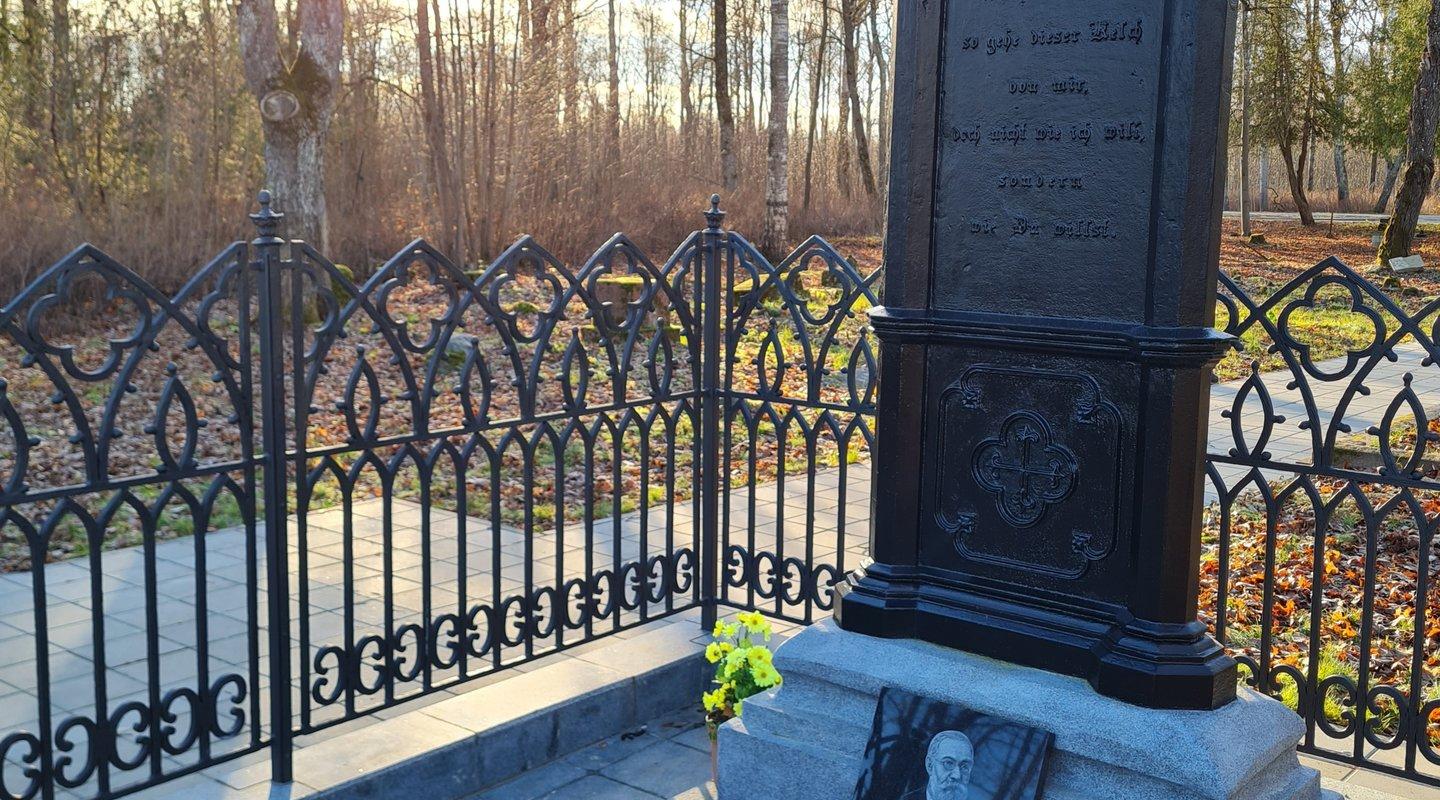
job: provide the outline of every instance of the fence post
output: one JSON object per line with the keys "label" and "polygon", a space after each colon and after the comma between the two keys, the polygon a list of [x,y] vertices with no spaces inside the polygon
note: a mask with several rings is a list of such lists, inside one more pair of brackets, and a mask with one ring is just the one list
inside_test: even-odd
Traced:
{"label": "fence post", "polygon": [[279,783],[293,782],[288,567],[288,492],[287,437],[285,419],[285,356],[282,254],[283,239],[278,234],[284,215],[271,209],[271,193],[264,189],[258,195],[259,211],[250,215],[258,234],[252,242],[256,254],[254,264],[260,272],[259,281],[261,430],[264,465],[263,487],[269,643],[272,780]]}
{"label": "fence post", "polygon": [[722,227],[725,214],[720,208],[720,195],[714,194],[705,216],[707,227],[703,235],[703,269],[701,273],[702,317],[701,344],[702,362],[701,449],[701,500],[702,552],[700,557],[702,594],[702,627],[707,631],[712,629],[718,617],[719,571],[719,471],[721,440],[721,371],[722,263],[725,257],[726,234]]}

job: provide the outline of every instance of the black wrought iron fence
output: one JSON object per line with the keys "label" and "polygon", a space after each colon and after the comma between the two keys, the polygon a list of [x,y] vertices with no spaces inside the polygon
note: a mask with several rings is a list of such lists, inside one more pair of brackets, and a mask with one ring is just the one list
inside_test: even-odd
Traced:
{"label": "black wrought iron fence", "polygon": [[1440,429],[1432,415],[1439,393],[1440,300],[1413,295],[1397,283],[1388,290],[1335,259],[1328,259],[1276,288],[1221,277],[1221,324],[1240,339],[1243,350],[1221,367],[1234,380],[1215,389],[1222,417],[1213,420],[1208,475],[1213,502],[1207,519],[1203,609],[1219,639],[1240,659],[1250,684],[1285,701],[1307,721],[1302,750],[1440,786],[1440,605],[1434,548],[1440,507],[1436,452]]}
{"label": "black wrought iron fence", "polygon": [[[703,228],[660,263],[618,235],[574,270],[527,237],[482,269],[470,272],[417,241],[361,282],[302,242],[279,238],[280,218],[261,203],[255,240],[230,247],[172,299],[90,247],[75,251],[0,311],[0,635],[6,645],[0,680],[0,797],[116,797],[268,746],[276,779],[290,778],[291,738],[697,606],[708,626],[722,608],[752,608],[806,624],[831,608],[833,584],[866,552],[876,368],[866,310],[877,301],[877,279],[816,238],[775,264],[723,224],[717,198]],[[1246,667],[1251,683],[1291,704],[1308,722],[1302,749],[1435,783],[1440,725],[1432,552],[1440,506],[1425,398],[1434,396],[1437,305],[1387,292],[1337,262],[1325,262],[1278,289],[1222,278],[1222,323],[1243,345],[1220,369],[1213,433],[1201,612]]]}
{"label": "black wrought iron fence", "polygon": [[0,412],[1,630],[12,636],[1,685],[0,794],[8,798],[120,795],[269,746],[275,778],[289,780],[292,737],[700,604],[700,519],[695,507],[703,432],[699,298],[728,244],[718,227],[695,234],[661,265],[619,236],[574,270],[523,238],[482,271],[468,273],[418,241],[362,282],[303,243],[279,238],[280,218],[262,197],[257,239],[230,247],[172,299],[91,247],[73,252],[0,311]]}

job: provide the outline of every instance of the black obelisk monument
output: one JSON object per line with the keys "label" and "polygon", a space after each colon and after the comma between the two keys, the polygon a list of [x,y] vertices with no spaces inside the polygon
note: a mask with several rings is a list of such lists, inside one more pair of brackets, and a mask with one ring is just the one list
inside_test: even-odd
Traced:
{"label": "black obelisk monument", "polygon": [[913,637],[1086,678],[1104,694],[1147,706],[1210,709],[1235,698],[1235,665],[1195,620],[1210,368],[1230,343],[1210,327],[1214,317],[1232,46],[1231,6],[1220,0],[1109,0],[1085,2],[977,0],[902,4],[897,57],[894,145],[883,307],[871,316],[882,348],[876,473],[915,479],[877,482],[872,513],[872,559],[846,586],[836,615],[846,630],[886,637]]}
{"label": "black obelisk monument", "polygon": [[883,304],[871,313],[882,351],[872,515],[871,558],[839,588],[835,617],[795,636],[775,656],[786,681],[780,691],[746,701],[744,715],[720,731],[720,789],[724,796],[836,800],[853,796],[880,690],[890,687],[1056,734],[1043,797],[1311,800],[1320,796],[1318,774],[1299,766],[1293,749],[1304,728],[1291,710],[1237,685],[1235,664],[1197,622],[1198,567],[1211,368],[1232,342],[1213,329],[1235,9],[1227,0],[899,0],[892,151]]}

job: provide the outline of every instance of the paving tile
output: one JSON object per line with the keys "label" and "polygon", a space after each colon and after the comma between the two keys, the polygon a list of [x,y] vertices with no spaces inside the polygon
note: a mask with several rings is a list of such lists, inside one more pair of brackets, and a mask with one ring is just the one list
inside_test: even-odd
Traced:
{"label": "paving tile", "polygon": [[660,796],[596,775],[590,775],[575,782],[561,787],[538,798],[535,800],[652,800]]}
{"label": "paving tile", "polygon": [[695,787],[697,774],[706,777],[710,768],[709,755],[670,741],[663,741],[602,770],[601,775],[661,797],[669,798]]}
{"label": "paving tile", "polygon": [[568,659],[540,671],[518,674],[511,679],[469,692],[423,709],[420,713],[474,731],[484,730],[519,718],[533,712],[551,707],[571,697],[592,692],[614,684],[627,674],[575,659]]}
{"label": "paving tile", "polygon": [[478,796],[475,800],[532,800],[547,796],[552,792],[568,785],[573,786],[589,774],[585,769],[563,762],[556,762],[525,773],[513,780],[501,785]]}
{"label": "paving tile", "polygon": [[628,733],[602,741],[571,754],[561,759],[565,763],[588,772],[597,772],[662,742],[664,738],[658,735],[648,725]]}
{"label": "paving tile", "polygon": [[669,800],[718,800],[719,796],[718,790],[713,782],[708,781],[702,786],[691,788],[672,796]]}
{"label": "paving tile", "polygon": [[315,789],[301,782],[284,785],[273,785],[267,782],[242,789],[237,789],[203,775],[187,775],[148,791],[145,795],[146,800],[298,800],[315,793]]}
{"label": "paving tile", "polygon": [[1358,770],[1346,779],[1344,786],[1352,786],[1384,792],[1406,800],[1440,800],[1440,787],[1427,786],[1380,773]]}
{"label": "paving tile", "polygon": [[297,777],[311,785],[334,786],[404,761],[419,754],[461,741],[471,735],[467,729],[422,714],[413,714],[389,720],[383,720],[357,731],[329,738],[297,751],[295,758],[295,772]]}
{"label": "paving tile", "polygon": [[[711,738],[708,730],[702,721],[671,738],[671,741],[676,743],[704,753],[708,758],[711,745]],[[696,714],[697,718],[700,712],[697,708]]]}

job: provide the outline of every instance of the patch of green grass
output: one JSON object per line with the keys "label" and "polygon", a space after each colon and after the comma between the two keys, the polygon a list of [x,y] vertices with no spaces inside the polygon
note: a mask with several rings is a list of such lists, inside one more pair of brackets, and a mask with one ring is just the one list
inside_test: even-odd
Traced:
{"label": "patch of green grass", "polygon": [[[1297,343],[1308,348],[1310,361],[1316,362],[1345,355],[1347,351],[1360,352],[1373,345],[1376,332],[1374,321],[1368,316],[1350,310],[1348,301],[1325,300],[1323,292],[1315,307],[1297,307],[1286,318],[1285,332]],[[1258,361],[1260,372],[1289,371],[1289,366],[1282,354],[1271,351],[1276,339],[1262,325],[1250,326],[1240,337],[1243,349],[1230,352],[1216,367],[1216,373],[1222,381],[1241,380],[1250,374],[1252,361]],[[1223,329],[1228,323],[1226,308],[1222,306],[1217,309],[1217,328]],[[1285,307],[1283,305],[1269,311],[1268,319],[1277,326]]]}

